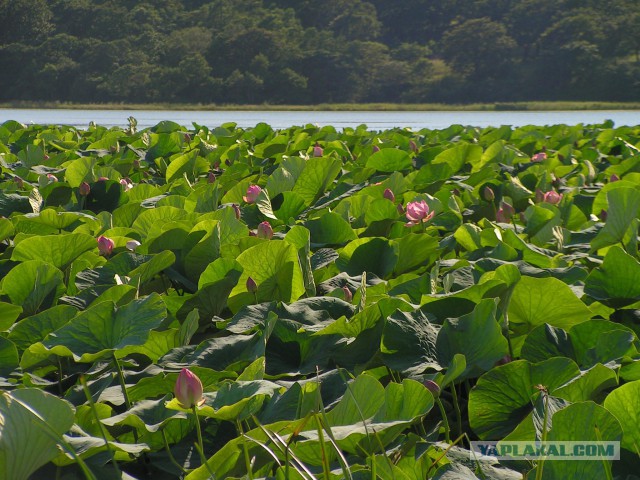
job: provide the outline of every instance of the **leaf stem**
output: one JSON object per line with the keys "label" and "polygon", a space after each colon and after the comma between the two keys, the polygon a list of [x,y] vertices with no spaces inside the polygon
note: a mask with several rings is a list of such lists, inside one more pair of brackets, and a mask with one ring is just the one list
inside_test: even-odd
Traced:
{"label": "leaf stem", "polygon": [[[113,350],[112,355],[118,375],[121,388],[123,395],[126,408],[129,410],[131,409],[131,403],[127,394],[126,385],[123,372],[118,359],[115,352]],[[138,443],[138,435],[137,431],[134,426],[132,431],[135,443]]]}
{"label": "leaf stem", "polygon": [[442,419],[445,432],[445,439],[446,443],[451,444],[450,433],[450,427],[447,415],[442,402],[439,397],[436,397],[435,400],[439,408]]}
{"label": "leaf stem", "polygon": [[453,400],[455,415],[456,415],[457,431],[458,435],[462,435],[462,418],[456,390],[454,382],[451,385],[451,389]]}
{"label": "leaf stem", "polygon": [[181,465],[177,461],[173,455],[170,449],[168,441],[166,435],[165,429],[161,427],[160,431],[162,435],[165,450],[168,456],[171,463],[183,473],[187,473],[187,470]]}
{"label": "leaf stem", "polygon": [[251,464],[246,438],[244,438],[244,434],[240,420],[236,420],[237,430],[238,428],[239,435],[243,436],[243,450],[245,462],[248,478],[251,480],[253,479]]}

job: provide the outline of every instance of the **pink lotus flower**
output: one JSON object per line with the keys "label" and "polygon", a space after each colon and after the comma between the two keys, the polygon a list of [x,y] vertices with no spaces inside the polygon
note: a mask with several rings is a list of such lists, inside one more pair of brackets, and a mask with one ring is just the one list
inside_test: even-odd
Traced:
{"label": "pink lotus flower", "polygon": [[243,200],[247,203],[252,204],[256,202],[259,196],[262,191],[262,188],[257,185],[250,185],[247,190],[247,192],[245,196],[243,196]]}
{"label": "pink lotus flower", "polygon": [[344,296],[344,300],[349,303],[351,303],[353,298],[353,295],[349,288],[347,286],[343,286],[342,289]]}
{"label": "pink lotus flower", "polygon": [[547,159],[547,155],[546,152],[540,152],[535,154],[531,157],[531,161],[534,162],[541,162]]}
{"label": "pink lotus flower", "polygon": [[231,206],[234,211],[235,216],[238,221],[241,217],[241,211],[239,205],[238,205],[234,203]]}
{"label": "pink lotus flower", "polygon": [[415,153],[419,152],[418,151],[418,149],[417,145],[414,140],[410,140],[409,142],[409,146],[410,150],[411,150]]}
{"label": "pink lotus flower", "polygon": [[426,222],[433,218],[435,212],[430,212],[430,209],[426,201],[422,200],[423,201],[410,202],[407,204],[406,211],[406,218],[410,221],[404,225],[410,227],[420,224],[422,222]]}
{"label": "pink lotus flower", "polygon": [[98,248],[101,255],[105,256],[109,256],[112,252],[115,245],[114,241],[107,237],[100,235],[97,240]]}
{"label": "pink lotus flower", "polygon": [[562,199],[563,195],[552,190],[553,191],[546,192],[543,196],[543,201],[550,204],[554,205],[558,205]]}
{"label": "pink lotus flower", "polygon": [[391,202],[395,202],[395,196],[392,190],[388,188],[387,187],[384,191],[383,196],[385,198],[391,201]]}
{"label": "pink lotus flower", "polygon": [[49,183],[51,183],[58,182],[58,178],[55,175],[51,174],[47,174],[47,179]]}
{"label": "pink lotus flower", "polygon": [[260,238],[267,239],[271,239],[273,236],[273,230],[269,222],[267,221],[263,221],[258,225],[257,230],[257,237]]}
{"label": "pink lotus flower", "polygon": [[313,149],[313,156],[316,157],[322,157],[323,155],[323,148],[317,143],[316,143]]}
{"label": "pink lotus flower", "polygon": [[187,368],[183,368],[178,376],[174,390],[175,397],[183,408],[188,409],[202,405],[205,401],[203,397],[203,386],[198,376],[192,373]]}
{"label": "pink lotus flower", "polygon": [[125,177],[121,179],[120,179],[119,183],[124,187],[124,190],[125,192],[130,190],[133,188],[133,184],[129,178]]}
{"label": "pink lotus flower", "polygon": [[79,194],[82,196],[88,196],[90,192],[91,189],[89,184],[86,182],[82,182],[79,186]]}
{"label": "pink lotus flower", "polygon": [[484,199],[488,202],[492,202],[495,198],[495,194],[492,188],[488,186],[486,188],[485,186],[483,193]]}
{"label": "pink lotus flower", "polygon": [[514,207],[509,204],[505,202],[501,202],[500,206],[496,213],[496,221],[500,223],[508,223],[512,217],[515,213]]}
{"label": "pink lotus flower", "polygon": [[372,153],[376,153],[376,152],[380,151],[380,148],[376,145],[375,144],[372,148]]}
{"label": "pink lotus flower", "polygon": [[432,393],[434,397],[438,397],[440,394],[440,387],[435,381],[431,380],[424,380],[423,385]]}
{"label": "pink lotus flower", "polygon": [[620,177],[616,174],[615,173],[610,176],[609,182],[612,183],[620,180]]}
{"label": "pink lotus flower", "polygon": [[252,277],[249,276],[246,281],[246,288],[249,293],[256,293],[258,289],[258,287],[255,281]]}

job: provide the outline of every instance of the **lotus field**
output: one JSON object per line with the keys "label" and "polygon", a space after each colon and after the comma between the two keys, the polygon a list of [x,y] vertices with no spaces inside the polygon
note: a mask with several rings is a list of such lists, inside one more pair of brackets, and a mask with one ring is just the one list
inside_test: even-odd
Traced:
{"label": "lotus field", "polygon": [[[616,127],[612,124],[481,129],[456,125],[443,130],[385,130],[300,126],[277,130],[264,123],[244,129],[228,123],[216,128],[195,124],[190,128],[166,121],[139,132],[132,117],[128,128],[23,125],[10,120],[0,125],[0,479],[259,479],[632,479],[640,472],[640,265],[638,246],[640,202],[640,127]],[[619,442],[620,459],[560,460],[549,457],[501,460],[472,453],[472,441]]]}

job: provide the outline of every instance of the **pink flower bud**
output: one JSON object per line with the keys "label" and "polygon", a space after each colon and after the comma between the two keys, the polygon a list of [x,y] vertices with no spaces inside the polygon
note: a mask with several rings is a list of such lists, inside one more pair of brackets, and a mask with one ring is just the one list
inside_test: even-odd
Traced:
{"label": "pink flower bud", "polygon": [[131,251],[135,251],[137,247],[138,247],[142,244],[136,240],[129,240],[126,244],[126,248]]}
{"label": "pink flower bud", "polygon": [[238,221],[241,217],[241,211],[239,205],[238,205],[234,203],[231,206],[234,211],[235,216]]}
{"label": "pink flower bud", "polygon": [[344,296],[344,300],[349,303],[351,303],[353,298],[353,295],[349,288],[347,286],[343,286],[342,289]]}
{"label": "pink flower bud", "polygon": [[49,160],[50,156],[49,155],[45,153],[43,157],[44,162],[45,161]]}
{"label": "pink flower bud", "polygon": [[262,191],[262,188],[257,185],[250,185],[247,190],[247,192],[245,196],[243,196],[243,200],[247,203],[252,204],[256,202],[259,196]]}
{"label": "pink flower bud", "polygon": [[535,202],[537,203],[541,203],[543,200],[544,202],[544,192],[541,191],[543,190],[537,189],[536,188],[535,197]]}
{"label": "pink flower bud", "polygon": [[203,386],[198,376],[192,373],[187,368],[183,368],[178,376],[174,390],[175,397],[183,408],[189,409],[195,406],[199,406],[204,403],[203,392]]}
{"label": "pink flower bud", "polygon": [[405,211],[403,206],[400,202],[397,206],[397,208],[398,214],[403,215],[405,214]]}
{"label": "pink flower bud", "polygon": [[540,152],[535,154],[531,157],[531,161],[534,162],[541,162],[547,159],[547,154],[544,152]]}
{"label": "pink flower bud", "polygon": [[372,148],[372,153],[376,153],[376,152],[380,151],[380,148],[376,145],[375,144]]}
{"label": "pink flower bud", "polygon": [[418,152],[418,148],[417,145],[414,140],[410,140],[409,143],[409,147],[412,151],[417,153]]}
{"label": "pink flower bud", "polygon": [[496,221],[501,223],[505,223],[509,222],[511,218],[515,213],[514,207],[507,203],[503,201],[500,206],[496,213]]}
{"label": "pink flower bud", "polygon": [[620,177],[616,174],[615,173],[610,176],[609,182],[612,183],[620,180]]}
{"label": "pink flower bud", "polygon": [[435,381],[431,380],[424,380],[423,385],[432,393],[434,397],[438,397],[440,394],[440,387]]}
{"label": "pink flower bud", "polygon": [[607,211],[603,209],[602,209],[599,215],[598,215],[601,220],[606,222],[608,215]]}
{"label": "pink flower bud", "polygon": [[248,292],[254,294],[257,292],[258,288],[257,284],[256,284],[255,280],[252,279],[252,277],[248,277],[246,283],[246,288]]}
{"label": "pink flower bud", "polygon": [[393,202],[395,201],[395,196],[392,190],[388,188],[387,188],[384,190],[383,197]]}
{"label": "pink flower bud", "polygon": [[122,178],[119,182],[124,188],[124,190],[125,192],[131,190],[133,187],[133,185],[130,179],[126,177]]}
{"label": "pink flower bud", "polygon": [[82,182],[79,186],[79,193],[81,196],[85,196],[89,195],[91,189],[89,184],[86,182]]}
{"label": "pink flower bud", "polygon": [[109,179],[108,177],[102,176],[98,178],[98,181],[108,181]]}
{"label": "pink flower bud", "polygon": [[487,185],[484,189],[483,193],[484,199],[488,202],[492,202],[495,198],[495,194],[492,188],[488,186]]}
{"label": "pink flower bud", "polygon": [[51,174],[47,174],[47,179],[49,183],[51,183],[58,182],[58,178],[55,175]]}
{"label": "pink flower bud", "polygon": [[313,149],[313,156],[316,157],[322,157],[323,155],[323,148],[317,143],[316,143]]}
{"label": "pink flower bud", "polygon": [[100,235],[97,240],[98,247],[100,254],[104,256],[109,256],[112,252],[115,245],[114,241],[107,237]]}
{"label": "pink flower bud", "polygon": [[257,230],[257,237],[260,238],[267,239],[271,239],[273,236],[273,230],[269,222],[267,221],[263,221],[258,225]]}
{"label": "pink flower bud", "polygon": [[215,183],[216,179],[216,175],[212,172],[209,172],[208,177],[208,183],[213,184],[211,183]]}
{"label": "pink flower bud", "polygon": [[552,190],[553,191],[546,192],[543,197],[543,201],[550,204],[554,205],[558,205],[562,199],[563,195],[556,192]]}

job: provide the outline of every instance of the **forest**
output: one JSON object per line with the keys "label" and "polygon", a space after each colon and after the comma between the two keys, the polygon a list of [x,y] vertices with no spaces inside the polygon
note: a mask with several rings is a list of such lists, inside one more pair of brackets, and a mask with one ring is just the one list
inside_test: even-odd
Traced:
{"label": "forest", "polygon": [[640,101],[640,2],[636,0],[408,0],[404,1],[362,0],[146,0],[0,0],[0,102],[235,104],[308,105],[326,103],[451,103],[577,100],[582,101]]}

